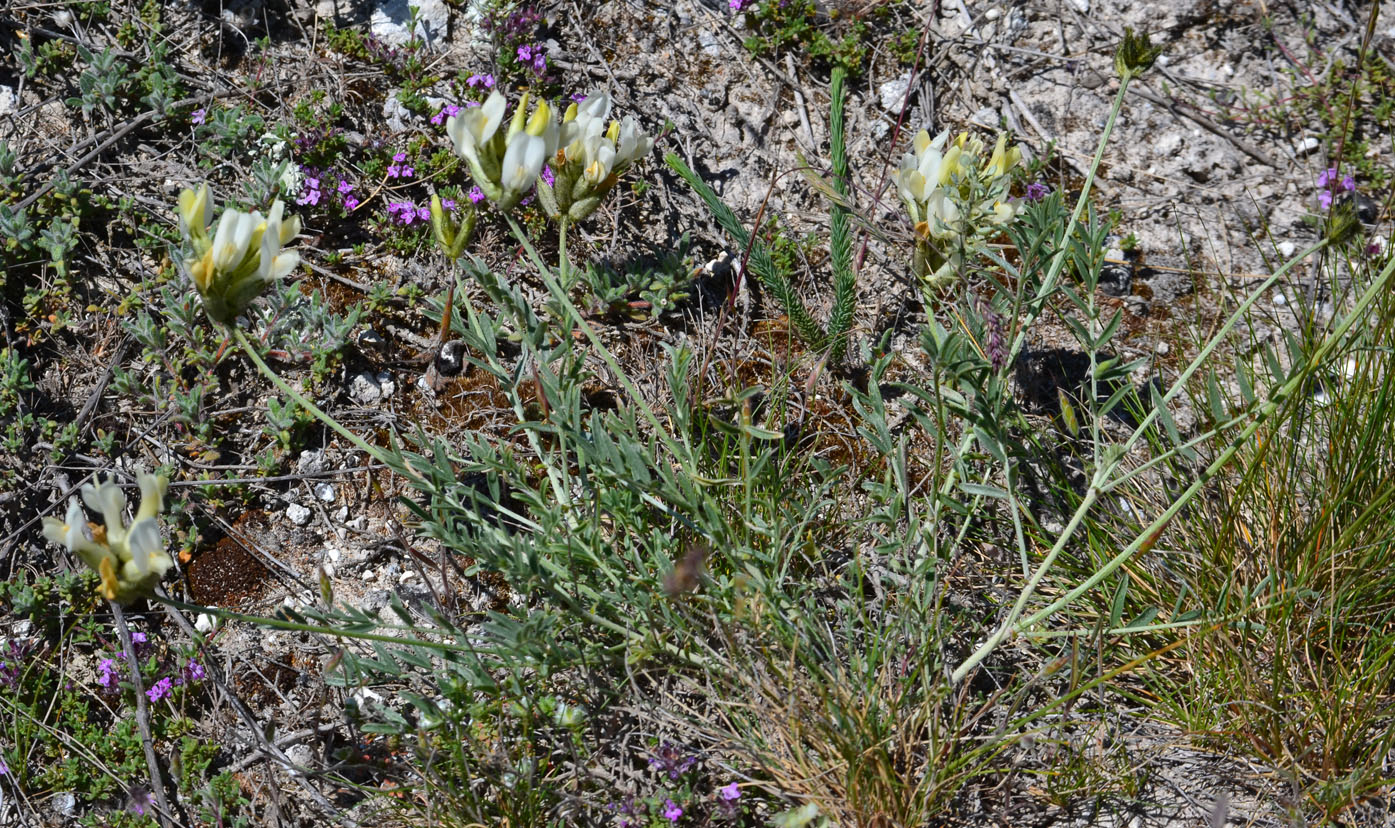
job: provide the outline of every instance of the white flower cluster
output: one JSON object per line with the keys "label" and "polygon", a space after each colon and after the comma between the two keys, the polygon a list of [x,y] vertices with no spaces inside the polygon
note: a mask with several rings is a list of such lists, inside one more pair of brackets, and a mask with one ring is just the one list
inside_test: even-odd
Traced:
{"label": "white flower cluster", "polygon": [[76,554],[101,577],[101,594],[109,600],[125,602],[149,593],[173,564],[165,551],[158,520],[168,482],[166,478],[141,472],[136,477],[143,497],[134,519],[128,527],[124,521],[126,498],[121,489],[110,480],[82,486],[81,497],[87,507],[103,514],[104,526],[88,525],[84,512],[75,499],[71,500],[64,521],[49,517],[43,520],[43,532],[46,538]]}
{"label": "white flower cluster", "polygon": [[898,192],[915,225],[917,237],[916,272],[928,287],[936,288],[954,280],[967,252],[975,247],[983,237],[1015,217],[1015,207],[1007,198],[1011,170],[1021,161],[1020,147],[1007,147],[1006,136],[1001,134],[991,155],[984,159],[984,142],[966,132],[950,143],[947,130],[933,139],[922,129],[913,140],[913,152],[904,155],[897,174]]}
{"label": "white flower cluster", "polygon": [[283,218],[283,203],[278,199],[273,203],[269,215],[264,218],[257,210],[248,214],[232,208],[224,209],[214,233],[210,236],[213,205],[208,187],[205,183],[197,190],[184,190],[180,195],[178,213],[181,227],[191,254],[183,261],[202,299],[208,316],[214,321],[229,324],[259,295],[266,285],[289,274],[299,262],[298,253],[282,249],[301,230],[298,217]]}

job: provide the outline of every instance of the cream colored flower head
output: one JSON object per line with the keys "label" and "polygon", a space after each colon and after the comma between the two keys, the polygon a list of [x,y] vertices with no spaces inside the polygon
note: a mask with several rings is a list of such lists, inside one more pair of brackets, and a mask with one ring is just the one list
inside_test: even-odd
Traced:
{"label": "cream colored flower head", "polygon": [[269,216],[264,217],[257,210],[249,213],[226,207],[210,237],[213,203],[206,183],[197,190],[184,190],[179,197],[178,216],[190,255],[183,260],[211,320],[230,325],[269,284],[282,278],[294,270],[299,261],[298,253],[282,248],[301,231],[298,217],[283,218],[284,204],[278,199],[273,202]]}
{"label": "cream colored flower head", "polygon": [[554,182],[539,186],[539,200],[551,217],[579,221],[593,212],[625,171],[654,148],[653,138],[643,134],[633,116],[607,122],[612,106],[610,97],[603,92],[592,94],[570,105],[563,117],[560,144],[553,166]]}
{"label": "cream colored flower head", "polygon": [[100,593],[107,599],[127,603],[150,594],[173,563],[166,553],[159,525],[159,517],[168,483],[166,477],[137,472],[137,481],[141,491],[141,503],[132,522],[128,526],[124,518],[127,501],[124,493],[111,479],[82,486],[82,500],[88,508],[102,514],[102,525],[87,523],[85,512],[75,499],[70,500],[64,521],[47,516],[43,522],[43,533],[47,539],[75,554],[101,577]]}

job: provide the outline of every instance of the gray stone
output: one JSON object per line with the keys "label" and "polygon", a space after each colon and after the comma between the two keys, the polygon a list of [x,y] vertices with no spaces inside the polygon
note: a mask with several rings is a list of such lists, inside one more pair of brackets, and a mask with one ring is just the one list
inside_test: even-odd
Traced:
{"label": "gray stone", "polygon": [[18,98],[15,89],[9,86],[0,85],[0,118],[14,113],[18,107]]}
{"label": "gray stone", "polygon": [[297,461],[297,472],[303,475],[314,475],[324,471],[327,466],[324,450],[320,449],[313,449],[302,452]]}
{"label": "gray stone", "polygon": [[388,372],[381,372],[375,373],[365,371],[355,375],[350,379],[348,393],[351,400],[360,405],[376,405],[388,398],[395,392],[395,384]]}
{"label": "gray stone", "polygon": [[[414,34],[433,49],[440,49],[448,35],[449,9],[443,0],[381,0],[373,10],[370,20],[370,30],[372,34],[390,46],[400,46],[408,42]],[[411,27],[411,9],[414,5],[418,9],[414,31]]]}
{"label": "gray stone", "polygon": [[297,503],[289,503],[285,510],[285,514],[290,521],[297,526],[305,526],[310,522],[313,513],[309,508]]}
{"label": "gray stone", "polygon": [[331,484],[325,482],[321,482],[314,485],[312,489],[316,498],[325,503],[332,503],[335,498],[335,491]]}
{"label": "gray stone", "polygon": [[878,89],[878,98],[881,108],[888,113],[896,114],[900,112],[910,86],[911,76],[909,72],[899,77],[881,84]]}

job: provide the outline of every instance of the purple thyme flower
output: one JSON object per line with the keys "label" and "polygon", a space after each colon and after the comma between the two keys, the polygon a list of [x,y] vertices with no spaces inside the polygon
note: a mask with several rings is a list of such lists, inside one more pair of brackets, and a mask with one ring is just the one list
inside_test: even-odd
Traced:
{"label": "purple thyme flower", "polygon": [[477,204],[486,198],[485,194],[477,184],[466,194],[472,204]]}
{"label": "purple thyme flower", "polygon": [[189,682],[195,682],[203,680],[207,674],[204,669],[197,661],[191,660],[185,666],[183,672],[184,678]]}
{"label": "purple thyme flower", "polygon": [[667,773],[671,779],[677,779],[680,775],[693,767],[697,761],[697,756],[685,754],[680,747],[669,742],[665,741],[655,750],[649,761],[649,768]]}
{"label": "purple thyme flower", "polygon": [[201,108],[194,111],[191,115],[191,122],[194,124],[204,124],[207,112],[206,108]]}
{"label": "purple thyme flower", "polygon": [[146,695],[152,703],[157,702],[170,694],[173,685],[173,681],[170,677],[166,677],[159,680],[146,691]]}
{"label": "purple thyme flower", "polygon": [[347,194],[351,192],[355,189],[355,186],[346,179],[341,179],[336,188],[338,193],[343,194]]}
{"label": "purple thyme flower", "polygon": [[353,211],[360,204],[359,199],[353,196],[349,196],[343,200],[344,209],[347,211]]}
{"label": "purple thyme flower", "polygon": [[98,683],[102,688],[104,693],[114,693],[118,688],[118,683],[117,670],[114,660],[110,658],[104,658],[100,660],[97,670],[99,674]]}
{"label": "purple thyme flower", "polygon": [[442,199],[442,208],[448,211],[452,211],[456,208],[457,204],[454,199]]}
{"label": "purple thyme flower", "polygon": [[545,164],[542,169],[541,173],[541,177],[548,186],[553,186],[555,178],[553,173],[548,165]]}
{"label": "purple thyme flower", "polygon": [[676,823],[683,813],[683,809],[679,806],[671,799],[666,799],[663,812],[663,816],[672,822]]}
{"label": "purple thyme flower", "polygon": [[415,210],[418,221],[430,221],[430,211],[429,207],[420,207]]}
{"label": "purple thyme flower", "polygon": [[142,632],[132,632],[130,637],[136,658],[139,659],[144,658],[151,650],[146,634]]}
{"label": "purple thyme flower", "polygon": [[1049,186],[1042,182],[1033,182],[1027,185],[1024,198],[1029,201],[1038,201],[1047,196],[1050,192]]}
{"label": "purple thyme flower", "polygon": [[150,810],[151,804],[151,791],[144,787],[138,787],[129,790],[128,795],[128,803],[127,810],[132,813],[139,816],[143,816]]}
{"label": "purple thyme flower", "polygon": [[741,795],[738,784],[739,783],[733,782],[728,785],[721,788],[719,791],[721,798],[725,801],[731,802],[739,799]]}
{"label": "purple thyme flower", "polygon": [[1348,173],[1338,181],[1338,168],[1334,166],[1326,169],[1318,176],[1316,184],[1319,189],[1318,199],[1322,209],[1329,209],[1332,205],[1334,196],[1339,188],[1347,192],[1354,192],[1356,188],[1354,177]]}

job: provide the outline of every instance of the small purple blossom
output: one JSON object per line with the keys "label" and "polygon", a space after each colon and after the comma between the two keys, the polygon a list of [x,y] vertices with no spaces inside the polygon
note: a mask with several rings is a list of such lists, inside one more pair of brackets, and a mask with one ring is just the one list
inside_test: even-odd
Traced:
{"label": "small purple blossom", "polygon": [[572,102],[579,103],[585,100],[588,96],[584,93],[577,92],[569,96],[569,97]]}
{"label": "small purple blossom", "polygon": [[9,774],[9,768],[6,762],[0,757],[0,776],[4,776]]}
{"label": "small purple blossom", "polygon": [[151,791],[144,787],[132,788],[128,793],[128,803],[127,810],[135,815],[142,816],[148,813],[151,807]]}
{"label": "small purple blossom", "polygon": [[117,670],[113,658],[104,658],[99,661],[97,670],[99,675],[98,680],[99,685],[105,693],[112,693],[118,690],[118,683]]}
{"label": "small purple blossom", "polygon": [[353,196],[349,196],[343,200],[344,209],[347,211],[352,211],[358,207],[359,203],[359,199]]}
{"label": "small purple blossom", "polygon": [[750,0],[729,0],[729,10],[738,12],[742,11],[746,4]]}
{"label": "small purple blossom", "polygon": [[191,122],[194,124],[203,124],[206,118],[207,112],[206,108],[201,108],[194,111],[191,115]]}
{"label": "small purple blossom", "polygon": [[472,204],[477,204],[486,198],[485,194],[477,184],[466,194]]}
{"label": "small purple blossom", "polygon": [[343,194],[347,194],[351,192],[355,189],[355,186],[346,179],[341,179],[336,188],[338,193]]}
{"label": "small purple blossom", "polygon": [[495,84],[495,80],[493,74],[474,74],[467,78],[466,83],[468,87],[473,88],[479,86],[487,89],[492,88]]}
{"label": "small purple blossom", "polygon": [[1024,197],[1028,201],[1038,201],[1046,197],[1050,192],[1049,186],[1043,182],[1036,181],[1027,185]]}
{"label": "small purple blossom", "polygon": [[146,695],[152,703],[157,702],[170,694],[173,685],[173,681],[171,677],[166,677],[159,680],[146,691]]}
{"label": "small purple blossom", "polygon": [[675,779],[692,768],[697,763],[697,757],[685,753],[682,748],[666,741],[654,750],[649,762],[649,767],[654,770],[658,770],[667,773],[671,779]]}
{"label": "small purple blossom", "polygon": [[431,118],[431,122],[436,125],[443,124],[448,118],[455,117],[460,112],[460,106],[453,104],[448,104],[443,107],[441,111]]}
{"label": "small purple blossom", "polygon": [[387,211],[395,222],[404,226],[412,224],[420,217],[424,220],[429,220],[429,208],[425,212],[425,216],[421,217],[421,211],[411,202],[397,202],[388,204]]}
{"label": "small purple blossom", "polygon": [[1347,192],[1355,192],[1356,184],[1353,176],[1349,174],[1345,175],[1338,181],[1338,168],[1334,166],[1326,169],[1318,176],[1316,184],[1319,189],[1318,200],[1324,211],[1332,206],[1334,196],[1339,188]]}
{"label": "small purple blossom", "polygon": [[322,193],[320,192],[321,180],[318,173],[308,168],[302,167],[302,172],[305,176],[302,181],[302,190],[295,202],[300,205],[318,205]]}
{"label": "small purple blossom", "polygon": [[738,784],[739,783],[733,782],[719,789],[719,794],[724,801],[731,802],[739,799],[741,795]]}
{"label": "small purple blossom", "polygon": [[387,169],[388,176],[394,178],[412,178],[415,172],[413,167],[406,164],[407,156],[405,152],[399,152],[393,155],[394,164],[389,166]]}
{"label": "small purple blossom", "polygon": [[197,661],[191,660],[185,666],[183,670],[183,676],[185,680],[191,683],[203,680],[206,676],[205,669]]}
{"label": "small purple blossom", "polygon": [[148,655],[151,649],[146,634],[142,632],[131,632],[130,637],[135,656],[138,660]]}
{"label": "small purple blossom", "polygon": [[448,211],[452,211],[457,207],[457,202],[453,199],[442,199],[442,208]]}
{"label": "small purple blossom", "polygon": [[418,221],[430,221],[430,211],[429,207],[420,207],[415,210]]}
{"label": "small purple blossom", "polygon": [[663,816],[672,822],[676,823],[683,813],[683,809],[679,806],[671,799],[666,799],[663,812]]}
{"label": "small purple blossom", "polygon": [[545,164],[544,165],[541,172],[541,179],[549,186],[554,186],[555,177],[549,166]]}

